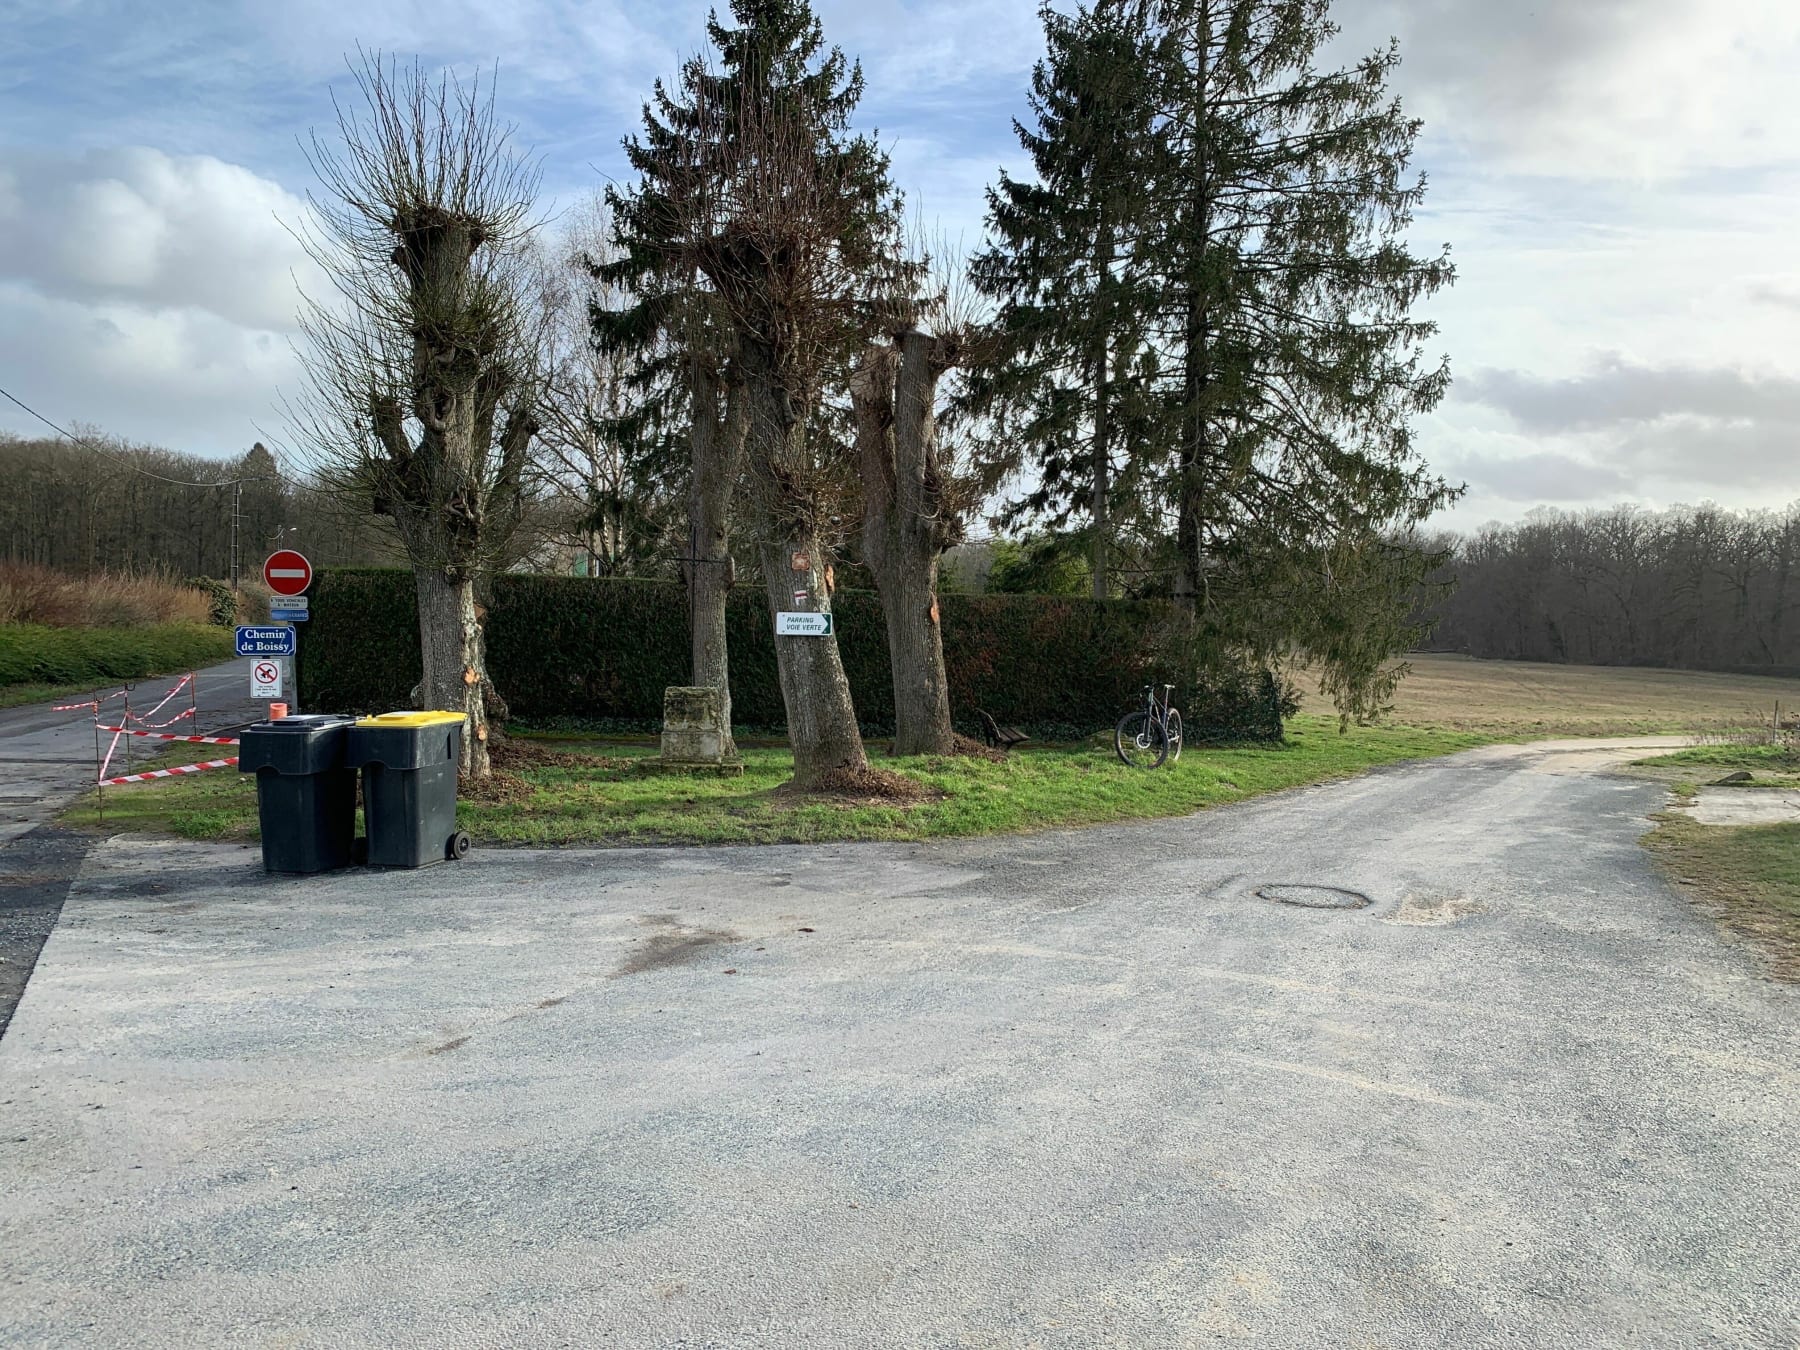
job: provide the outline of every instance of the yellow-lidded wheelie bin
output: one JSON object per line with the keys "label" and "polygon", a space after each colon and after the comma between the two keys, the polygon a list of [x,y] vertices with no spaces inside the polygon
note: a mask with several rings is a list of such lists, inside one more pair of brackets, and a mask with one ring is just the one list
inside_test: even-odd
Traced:
{"label": "yellow-lidded wheelie bin", "polygon": [[368,865],[413,868],[467,856],[470,838],[457,828],[455,813],[458,770],[466,715],[449,711],[395,712],[358,719],[349,729],[346,762],[361,769]]}

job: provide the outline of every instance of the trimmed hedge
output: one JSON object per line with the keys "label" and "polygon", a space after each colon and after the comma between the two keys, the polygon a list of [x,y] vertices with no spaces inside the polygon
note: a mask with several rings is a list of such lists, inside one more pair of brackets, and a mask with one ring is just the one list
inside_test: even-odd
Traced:
{"label": "trimmed hedge", "polygon": [[[979,707],[1042,738],[1067,738],[1106,729],[1142,699],[1142,686],[1175,670],[1172,611],[1165,602],[1011,595],[943,595],[940,602],[953,714],[959,726],[974,732]],[[663,689],[688,678],[689,662],[684,590],[668,582],[508,574],[493,579],[487,625],[489,670],[516,719],[538,725],[577,721],[651,730],[660,726]],[[393,569],[324,569],[316,577],[299,661],[302,706],[356,712],[406,707],[420,675],[412,574]],[[774,636],[762,589],[745,587],[729,599],[728,628],[734,721],[741,726],[776,729],[786,724],[776,671]],[[872,592],[840,592],[832,602],[838,641],[860,720],[869,735],[892,733],[894,712],[883,615]],[[1214,676],[1201,689],[1177,688],[1192,739],[1280,739],[1281,692],[1259,674]],[[1201,695],[1208,701],[1204,714],[1188,704]]]}
{"label": "trimmed hedge", "polygon": [[53,628],[36,625],[0,625],[0,686],[22,684],[75,684],[116,679],[128,680],[178,672],[231,659],[235,651],[232,632],[213,626],[172,624],[127,628]]}

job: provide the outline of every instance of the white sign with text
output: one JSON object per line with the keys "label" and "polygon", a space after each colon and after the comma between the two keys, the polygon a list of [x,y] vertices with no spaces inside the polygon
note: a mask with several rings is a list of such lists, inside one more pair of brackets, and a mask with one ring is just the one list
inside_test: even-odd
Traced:
{"label": "white sign with text", "polygon": [[831,614],[819,612],[778,612],[776,616],[776,636],[831,636],[833,631]]}

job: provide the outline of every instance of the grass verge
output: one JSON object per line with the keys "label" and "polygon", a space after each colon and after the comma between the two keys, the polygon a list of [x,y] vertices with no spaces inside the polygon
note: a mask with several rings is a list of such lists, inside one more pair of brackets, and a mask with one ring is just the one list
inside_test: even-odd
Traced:
{"label": "grass verge", "polygon": [[1698,746],[1636,762],[1633,767],[1650,775],[1685,785],[1694,785],[1717,780],[1736,773],[1749,773],[1751,777],[1746,787],[1800,787],[1800,753],[1790,746],[1767,744],[1736,744],[1727,742]]}
{"label": "grass verge", "polygon": [[132,680],[177,673],[230,659],[234,648],[231,628],[191,624],[171,624],[132,628],[53,628],[28,624],[0,625],[0,706],[9,707],[87,691],[112,680]]}
{"label": "grass verge", "polygon": [[[1328,718],[1302,716],[1291,726],[1289,743],[1279,747],[1189,748],[1179,762],[1154,771],[1127,769],[1112,754],[1110,745],[1029,749],[1002,763],[967,757],[875,760],[918,784],[922,798],[907,804],[841,795],[794,794],[782,789],[793,768],[786,749],[748,748],[741,778],[673,776],[643,772],[633,761],[654,756],[654,748],[538,738],[523,742],[498,782],[459,802],[459,821],[480,843],[532,845],[809,842],[957,837],[1179,815],[1263,793],[1350,776],[1378,765],[1454,752],[1488,740],[1470,733],[1408,728],[1353,728],[1343,736]],[[255,785],[231,771],[223,771],[108,790],[103,823],[92,796],[74,805],[64,820],[79,827],[170,834],[199,841],[256,837]]]}
{"label": "grass verge", "polygon": [[1666,876],[1728,930],[1751,941],[1762,952],[1771,975],[1789,982],[1800,981],[1800,825],[1786,824],[1735,827],[1704,825],[1674,813],[1663,813],[1643,841]]}

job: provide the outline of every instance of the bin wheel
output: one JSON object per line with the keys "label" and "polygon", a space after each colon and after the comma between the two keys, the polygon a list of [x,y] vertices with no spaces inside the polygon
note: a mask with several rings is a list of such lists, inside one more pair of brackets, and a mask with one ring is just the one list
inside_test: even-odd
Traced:
{"label": "bin wheel", "polygon": [[351,844],[351,860],[353,864],[359,866],[366,865],[368,861],[368,841],[366,837],[356,837]]}
{"label": "bin wheel", "polygon": [[458,831],[449,838],[446,848],[447,860],[458,861],[466,858],[471,848],[471,838],[466,832]]}

